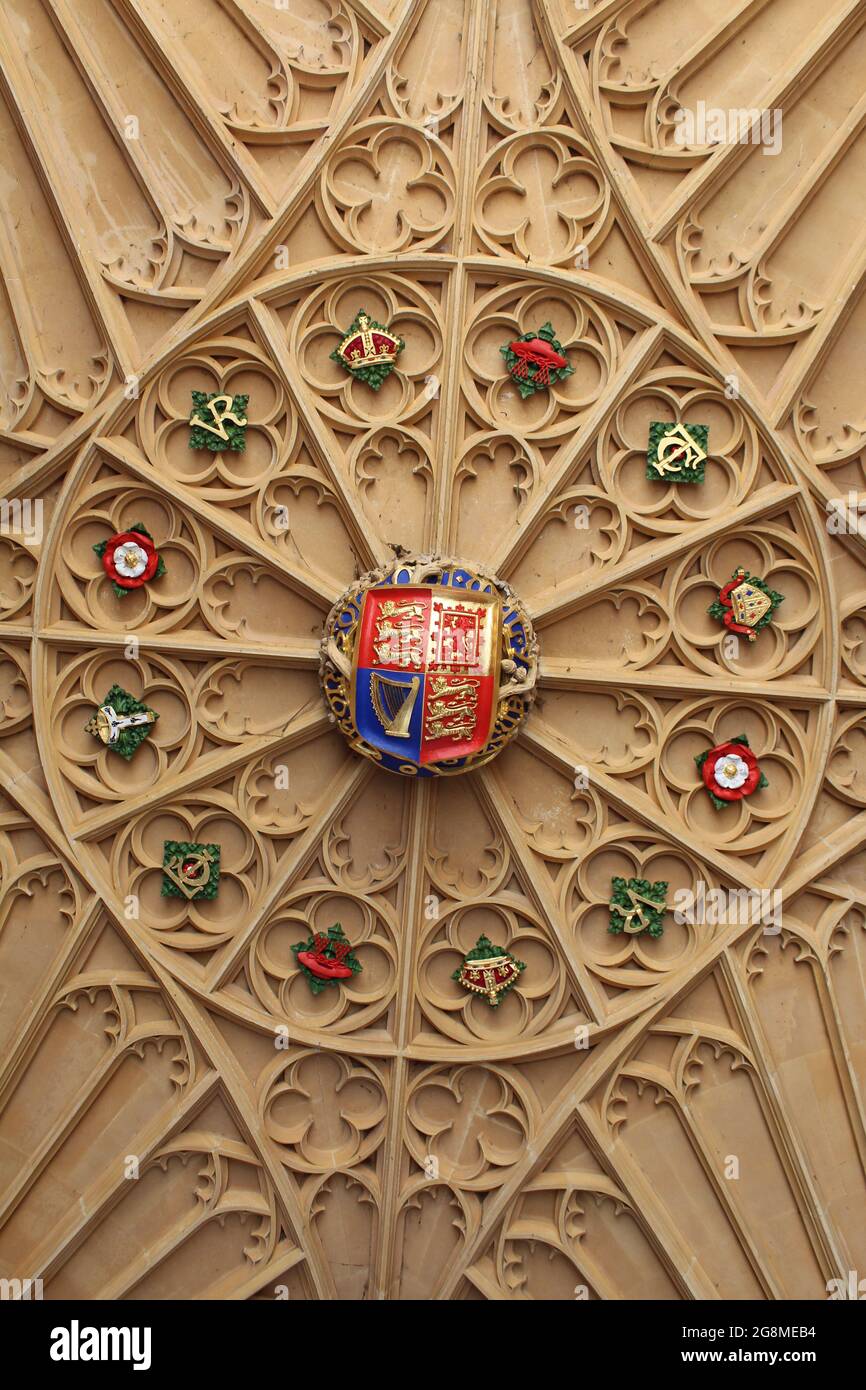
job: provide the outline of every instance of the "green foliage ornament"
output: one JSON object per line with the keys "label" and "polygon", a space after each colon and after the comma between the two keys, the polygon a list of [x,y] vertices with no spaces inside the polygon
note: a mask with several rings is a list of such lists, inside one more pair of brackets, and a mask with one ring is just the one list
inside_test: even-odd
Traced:
{"label": "green foliage ornament", "polygon": [[651,882],[647,880],[613,876],[610,903],[610,922],[608,930],[615,934],[625,933],[632,935],[647,934],[655,939],[663,934],[663,920],[668,910],[667,903],[668,881]]}
{"label": "green foliage ornament", "polygon": [[193,409],[189,421],[190,427],[189,447],[194,450],[208,449],[212,452],[232,451],[241,452],[245,450],[247,421],[246,412],[249,401],[249,394],[206,393],[192,390]]}
{"label": "green foliage ornament", "polygon": [[220,872],[220,846],[216,844],[166,841],[164,845],[162,895],[172,897],[181,897],[189,900],[212,899],[217,895]]}

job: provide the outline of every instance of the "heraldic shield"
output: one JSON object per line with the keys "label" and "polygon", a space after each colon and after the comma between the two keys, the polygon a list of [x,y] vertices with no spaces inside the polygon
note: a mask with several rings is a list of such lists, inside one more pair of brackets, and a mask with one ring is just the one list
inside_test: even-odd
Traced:
{"label": "heraldic shield", "polygon": [[494,755],[515,731],[535,693],[536,644],[527,616],[508,587],[474,569],[423,557],[373,573],[358,582],[331,611],[323,644],[322,676],[325,698],[356,750],[396,773],[421,775],[466,770]]}
{"label": "heraldic shield", "polygon": [[368,590],[364,597],[356,655],[354,689],[354,715],[357,728],[368,744],[421,765],[472,755],[486,746],[492,727],[495,704],[494,654],[499,647],[500,603],[496,594],[468,593],[432,586],[403,587],[397,592],[392,584]]}

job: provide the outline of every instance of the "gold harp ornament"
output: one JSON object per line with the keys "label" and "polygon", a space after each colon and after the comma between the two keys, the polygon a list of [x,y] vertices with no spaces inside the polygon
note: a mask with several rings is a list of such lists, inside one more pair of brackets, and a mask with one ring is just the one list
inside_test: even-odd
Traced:
{"label": "gold harp ornament", "polygon": [[371,701],[376,715],[386,734],[391,737],[400,738],[408,738],[410,733],[410,724],[420,685],[420,678],[416,676],[408,683],[390,679],[375,671],[371,676]]}

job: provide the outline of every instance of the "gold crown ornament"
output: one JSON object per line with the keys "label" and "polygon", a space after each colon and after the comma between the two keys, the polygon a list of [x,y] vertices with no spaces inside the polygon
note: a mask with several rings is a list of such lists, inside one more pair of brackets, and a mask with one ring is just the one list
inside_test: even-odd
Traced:
{"label": "gold crown ornament", "polygon": [[337,348],[330,355],[332,360],[336,361],[354,376],[362,380],[374,390],[378,390],[395,366],[397,357],[405,345],[403,340],[391,332],[389,328],[371,319],[365,311],[361,309]]}

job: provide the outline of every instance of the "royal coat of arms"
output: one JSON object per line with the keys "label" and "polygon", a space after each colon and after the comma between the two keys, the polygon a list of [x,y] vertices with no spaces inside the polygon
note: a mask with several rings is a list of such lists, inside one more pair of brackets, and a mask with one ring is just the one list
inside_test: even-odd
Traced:
{"label": "royal coat of arms", "polygon": [[322,651],[322,678],[325,697],[341,728],[356,749],[392,771],[415,776],[464,771],[493,756],[516,730],[535,692],[536,645],[528,617],[509,587],[471,567],[433,557],[409,557],[359,580],[335,606],[327,622]]}

